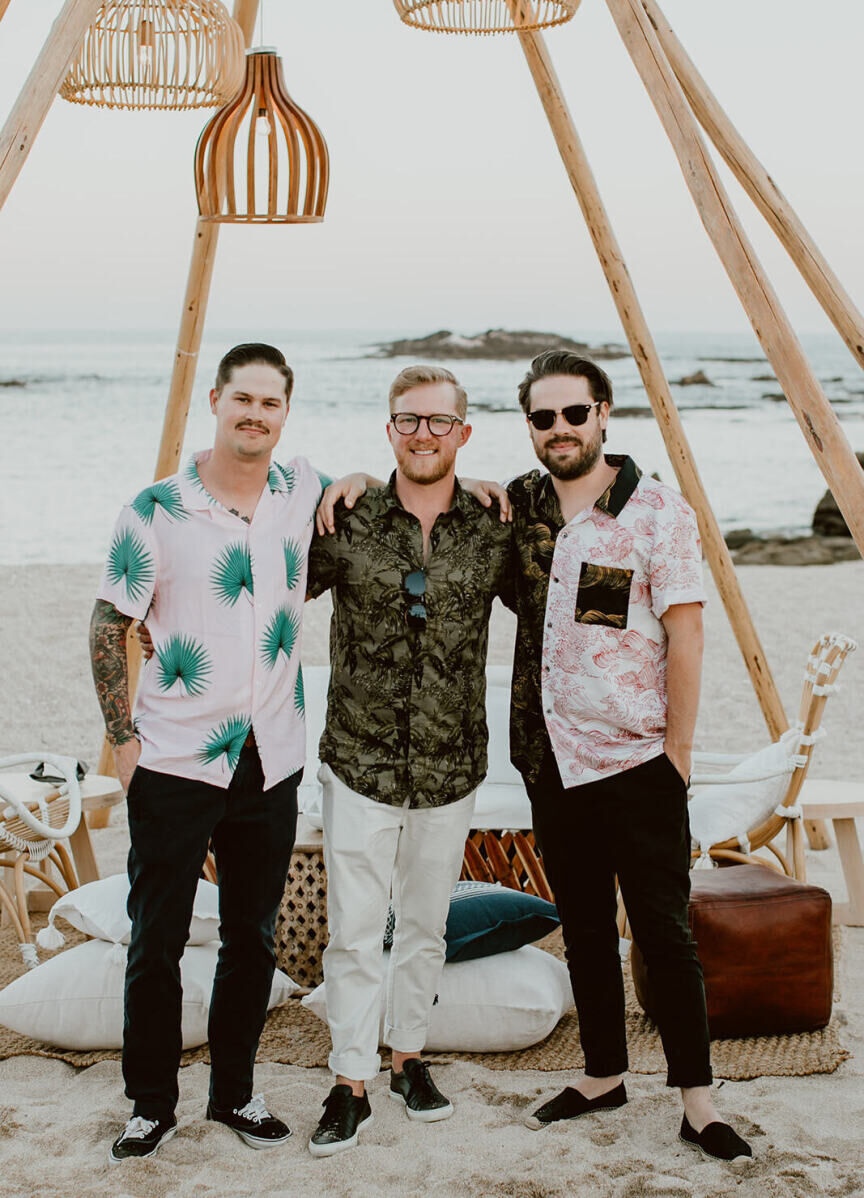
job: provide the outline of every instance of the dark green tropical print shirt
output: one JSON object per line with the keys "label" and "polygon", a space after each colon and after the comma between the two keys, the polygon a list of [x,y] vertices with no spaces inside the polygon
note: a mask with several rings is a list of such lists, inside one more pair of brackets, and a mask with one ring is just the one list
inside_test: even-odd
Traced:
{"label": "dark green tropical print shirt", "polygon": [[390,805],[424,808],[444,805],[463,798],[479,785],[487,771],[487,728],[485,716],[485,672],[490,611],[494,597],[504,589],[510,563],[511,527],[500,523],[497,506],[487,510],[457,485],[452,508],[438,517],[431,532],[429,559],[424,565],[421,525],[417,517],[405,510],[395,493],[395,473],[387,487],[368,491],[352,510],[338,509],[335,534],[315,538],[309,556],[309,594],[314,597],[332,588],[334,608],[330,642],[331,672],[326,725],[318,755],[346,785],[357,792]]}

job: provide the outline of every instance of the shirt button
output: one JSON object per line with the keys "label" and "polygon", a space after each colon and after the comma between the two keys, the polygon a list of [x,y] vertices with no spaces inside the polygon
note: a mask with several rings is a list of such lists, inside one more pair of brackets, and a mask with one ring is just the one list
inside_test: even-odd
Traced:
{"label": "shirt button", "polygon": [[552,581],[557,584],[559,582],[559,578],[557,576],[553,576]]}
{"label": "shirt button", "polygon": [[553,626],[551,621],[548,621],[546,626],[551,629]]}
{"label": "shirt button", "polygon": [[568,535],[568,534],[566,531],[561,534],[563,539],[566,539]]}

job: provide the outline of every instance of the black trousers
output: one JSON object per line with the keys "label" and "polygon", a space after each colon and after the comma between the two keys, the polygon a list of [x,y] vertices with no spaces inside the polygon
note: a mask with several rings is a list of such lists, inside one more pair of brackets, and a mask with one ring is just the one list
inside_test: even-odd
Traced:
{"label": "black trousers", "polygon": [[686,785],[665,753],[628,771],[572,788],[564,787],[551,749],[536,783],[526,783],[533,810],[534,828],[560,917],[588,1076],[603,1077],[625,1072],[628,1064],[625,1030],[624,995],[616,920],[616,875],[620,885],[633,934],[643,954],[656,999],[658,1023],[668,1067],[667,1085],[681,1087],[707,1086],[712,1080],[703,975],[688,924],[690,842]]}
{"label": "black trousers", "polygon": [[127,864],[131,886],[127,910],[133,925],[125,979],[123,1070],[127,1096],[134,1101],[134,1114],[153,1120],[171,1117],[177,1104],[181,1038],[182,989],[179,963],[189,931],[196,888],[211,838],[218,869],[221,946],[214,980],[208,1030],[211,1064],[210,1100],[216,1107],[239,1108],[251,1099],[254,1059],[266,1015],[275,963],[274,941],[275,919],[283,892],[296,832],[297,792],[302,770],[265,792],[259,755],[254,744],[244,747],[228,789],[138,768],[129,787],[128,806],[131,845]]}

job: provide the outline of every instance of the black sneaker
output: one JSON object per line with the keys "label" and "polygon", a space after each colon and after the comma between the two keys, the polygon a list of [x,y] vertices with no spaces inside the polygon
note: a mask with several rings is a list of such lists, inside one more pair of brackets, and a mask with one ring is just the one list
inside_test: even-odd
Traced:
{"label": "black sneaker", "polygon": [[427,1063],[419,1059],[412,1058],[405,1060],[402,1073],[394,1073],[391,1068],[390,1097],[404,1103],[406,1114],[410,1119],[427,1122],[432,1122],[445,1119],[451,1116],[454,1109],[451,1102],[440,1092],[431,1078]]}
{"label": "black sneaker", "polygon": [[162,1143],[173,1137],[177,1129],[176,1119],[164,1120],[149,1120],[140,1116],[134,1116],[127,1121],[123,1132],[112,1145],[109,1154],[109,1160],[115,1163],[129,1158],[146,1158],[154,1155]]}
{"label": "black sneaker", "polygon": [[220,1122],[235,1131],[246,1144],[256,1149],[262,1149],[277,1146],[284,1143],[292,1135],[291,1131],[285,1123],[271,1114],[264,1103],[263,1095],[258,1094],[241,1108],[222,1110],[208,1103],[206,1114],[208,1120]]}
{"label": "black sneaker", "polygon": [[308,1144],[310,1153],[316,1157],[326,1157],[351,1148],[357,1145],[360,1131],[372,1123],[372,1113],[367,1094],[355,1097],[349,1085],[335,1084],[322,1104],[325,1112]]}
{"label": "black sneaker", "polygon": [[539,1130],[556,1121],[571,1119],[600,1110],[615,1109],[627,1103],[626,1090],[623,1081],[610,1091],[594,1099],[588,1099],[579,1091],[572,1087],[567,1087],[552,1099],[541,1106],[525,1119],[525,1125],[533,1130]]}
{"label": "black sneaker", "polygon": [[745,1163],[752,1158],[752,1150],[749,1144],[744,1140],[726,1123],[719,1121],[712,1122],[705,1126],[701,1132],[696,1132],[684,1115],[679,1136],[682,1142],[701,1151],[706,1157],[727,1162],[736,1166]]}

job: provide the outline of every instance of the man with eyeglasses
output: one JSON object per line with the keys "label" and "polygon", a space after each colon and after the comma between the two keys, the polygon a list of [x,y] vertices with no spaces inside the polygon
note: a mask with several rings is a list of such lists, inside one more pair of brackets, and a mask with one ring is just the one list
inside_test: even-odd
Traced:
{"label": "man with eyeglasses", "polygon": [[386,989],[384,1041],[392,1050],[390,1096],[403,1102],[408,1118],[429,1123],[450,1116],[454,1108],[435,1086],[420,1056],[445,954],[444,934],[451,892],[460,872],[477,787],[486,774],[485,667],[491,604],[505,580],[511,544],[511,527],[464,492],[455,475],[456,455],[469,438],[466,393],[449,371],[428,365],[403,369],[391,386],[388,436],[397,464],[389,483],[335,512],[335,534],[317,538],[310,551],[309,595],[332,589],[331,674],[326,725],[320,748],[330,939],[323,958],[331,1039],[330,1067],[336,1077],[308,1149],[318,1157],[352,1148],[372,1116],[365,1085],[379,1073],[379,1010],[384,973],[383,938],[391,894],[396,919]]}
{"label": "man with eyeglasses", "polygon": [[709,1089],[712,1079],[703,977],[688,923],[690,844],[686,793],[701,675],[703,592],[700,543],[694,514],[678,492],[642,474],[631,458],[601,452],[613,399],[610,379],[595,363],[554,349],[536,357],[518,390],[534,450],[549,474],[534,470],[509,484],[519,565],[515,582],[518,623],[512,695],[511,758],[522,774],[532,805],[534,826],[561,920],[585,1060],[584,1076],[535,1111],[526,1122],[533,1129],[627,1103],[623,1075],[627,1067],[623,987],[616,916],[616,877],[656,995],[657,1018],[668,1065],[667,1085],[681,1087],[684,1106],[681,1139],[716,1159],[731,1160],[752,1156],[750,1148],[716,1113]]}

